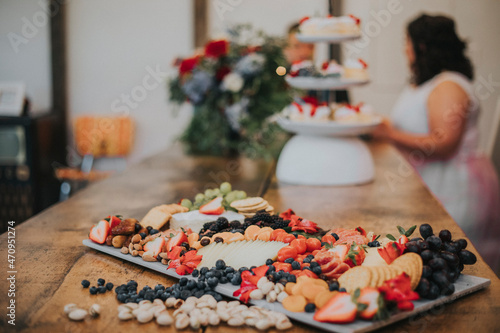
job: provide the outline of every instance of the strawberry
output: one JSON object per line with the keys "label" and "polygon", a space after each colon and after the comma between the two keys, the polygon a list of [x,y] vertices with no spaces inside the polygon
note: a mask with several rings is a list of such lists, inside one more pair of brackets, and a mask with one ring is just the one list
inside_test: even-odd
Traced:
{"label": "strawberry", "polygon": [[146,243],[143,247],[144,251],[151,251],[154,258],[155,257],[156,258],[159,253],[163,252],[164,247],[165,245],[165,241],[164,237],[161,236],[156,238],[152,241]]}
{"label": "strawberry", "polygon": [[175,246],[181,246],[181,244],[188,241],[188,239],[185,233],[183,232],[179,232],[178,234],[169,239],[166,245],[167,251],[168,252],[170,252],[174,247]]}
{"label": "strawberry", "polygon": [[367,234],[365,230],[361,227],[360,226],[354,229],[359,232],[362,236],[366,236]]}
{"label": "strawberry", "polygon": [[110,231],[111,230],[110,225],[107,221],[103,220],[102,220],[98,222],[97,226],[93,226],[90,231],[89,235],[89,239],[90,239],[94,242],[100,244],[104,244],[108,235],[109,235]]}
{"label": "strawberry", "polygon": [[172,260],[179,259],[180,259],[180,254],[184,249],[183,247],[179,246],[174,246],[170,252],[169,250],[167,257]]}
{"label": "strawberry", "polygon": [[110,229],[112,229],[119,224],[120,224],[121,220],[119,217],[115,216],[108,216],[109,221]]}
{"label": "strawberry", "polygon": [[382,247],[377,249],[378,252],[381,257],[385,260],[387,264],[391,264],[394,260],[402,254],[405,248],[405,245],[397,242],[388,242],[382,249]]}
{"label": "strawberry", "polygon": [[332,298],[322,307],[317,311],[314,316],[314,320],[322,322],[341,323],[349,323],[354,321],[356,317],[357,309],[357,305],[353,302],[350,294],[345,292],[341,292]]}
{"label": "strawberry", "polygon": [[359,313],[359,316],[364,319],[370,320],[375,316],[380,309],[380,305],[382,305],[380,292],[374,288],[367,287],[362,289],[359,298],[357,299],[358,303],[365,304],[368,306],[364,310]]}
{"label": "strawberry", "polygon": [[202,205],[199,210],[200,213],[208,215],[219,215],[223,213],[224,212],[224,208],[222,204],[223,197],[217,197],[212,200],[206,204]]}
{"label": "strawberry", "polygon": [[358,245],[354,242],[351,245],[349,250],[347,254],[344,258],[344,262],[348,264],[351,267],[358,266],[362,264],[366,256],[365,251],[363,247]]}
{"label": "strawberry", "polygon": [[349,248],[348,246],[343,244],[344,245],[337,245],[328,251],[331,252],[332,252],[343,261],[345,259],[349,252]]}

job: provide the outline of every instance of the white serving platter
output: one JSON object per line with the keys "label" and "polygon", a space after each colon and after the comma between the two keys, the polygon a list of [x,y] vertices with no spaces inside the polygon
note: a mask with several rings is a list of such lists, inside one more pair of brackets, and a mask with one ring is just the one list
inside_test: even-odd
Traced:
{"label": "white serving platter", "polygon": [[304,35],[299,33],[295,35],[299,41],[306,43],[314,43],[319,42],[334,43],[338,43],[355,40],[360,38],[362,34],[339,34],[317,35]]}
{"label": "white serving platter", "polygon": [[354,79],[338,77],[307,77],[299,76],[293,77],[288,74],[285,78],[286,82],[291,86],[298,89],[313,90],[335,90],[346,89],[350,87],[364,85],[370,82],[370,80],[366,80]]}
{"label": "white serving platter", "polygon": [[297,134],[313,136],[327,136],[331,137],[354,136],[371,133],[381,122],[382,118],[374,115],[372,122],[364,123],[362,122],[352,123],[333,121],[316,122],[314,121],[294,121],[284,117],[279,117],[276,122],[286,131]]}
{"label": "white serving platter", "polygon": [[[409,312],[402,312],[392,315],[389,319],[382,321],[369,321],[357,320],[353,323],[344,325],[336,324],[324,323],[313,320],[313,314],[304,312],[300,313],[290,312],[284,309],[279,302],[269,303],[264,300],[251,300],[250,303],[271,310],[281,312],[285,314],[292,319],[310,326],[330,332],[348,333],[369,332],[423,312],[440,305],[451,302],[459,298],[488,287],[492,281],[488,279],[467,275],[462,275],[455,283],[455,293],[449,296],[442,296],[435,300],[424,300],[414,301],[415,309]],[[120,249],[109,246],[97,244],[86,238],[82,243],[86,246],[125,261],[131,262],[138,265],[178,279],[182,277],[198,280],[190,275],[182,276],[177,274],[174,269],[167,269],[166,266],[158,262],[145,262],[140,256],[134,257],[128,254],[121,254]],[[219,284],[215,289],[218,293],[231,298],[237,298],[233,296],[233,292],[239,288],[231,284]]]}

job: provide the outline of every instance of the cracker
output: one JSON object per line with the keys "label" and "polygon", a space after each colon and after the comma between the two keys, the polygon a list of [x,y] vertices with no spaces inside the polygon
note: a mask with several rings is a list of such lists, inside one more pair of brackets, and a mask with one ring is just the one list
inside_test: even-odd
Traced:
{"label": "cracker", "polygon": [[369,286],[371,281],[372,276],[371,271],[368,267],[361,266],[357,266],[350,269],[340,276],[338,280],[341,287],[346,288],[347,292],[352,293],[358,288],[363,288]]}
{"label": "cracker", "polygon": [[269,206],[268,202],[264,200],[261,204],[255,206],[247,207],[243,207],[237,208],[239,212],[254,212],[265,209]]}
{"label": "cracker", "polygon": [[144,228],[150,226],[154,229],[158,230],[162,227],[169,221],[172,216],[172,214],[162,209],[160,205],[156,207],[152,208],[140,222],[141,226]]}
{"label": "cracker", "polygon": [[248,207],[256,206],[260,204],[264,201],[264,199],[260,197],[252,197],[248,198],[234,201],[230,204],[230,206],[236,209]]}
{"label": "cracker", "polygon": [[418,254],[414,253],[407,253],[395,259],[391,266],[398,267],[405,271],[409,275],[411,282],[411,286],[413,290],[417,287],[421,277],[422,273],[423,263],[421,258]]}

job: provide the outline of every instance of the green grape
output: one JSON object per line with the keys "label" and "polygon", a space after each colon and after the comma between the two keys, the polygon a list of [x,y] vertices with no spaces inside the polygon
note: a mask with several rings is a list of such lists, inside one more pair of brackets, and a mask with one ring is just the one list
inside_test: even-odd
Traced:
{"label": "green grape", "polygon": [[198,203],[202,202],[205,198],[205,195],[203,193],[199,193],[197,194],[196,194],[195,198],[195,202]]}
{"label": "green grape", "polygon": [[230,203],[236,200],[236,194],[233,190],[232,192],[230,192],[224,197],[226,202]]}
{"label": "green grape", "polygon": [[217,189],[213,189],[213,195],[214,197],[221,196],[222,194],[220,190],[221,189],[215,188]]}
{"label": "green grape", "polygon": [[245,199],[247,196],[246,192],[244,191],[237,191],[236,195],[236,199],[241,200],[241,199]]}
{"label": "green grape", "polygon": [[205,189],[204,195],[205,193],[205,197],[210,198],[214,197],[214,194],[212,189],[207,189],[206,191]]}
{"label": "green grape", "polygon": [[186,199],[182,199],[181,204],[181,206],[189,208],[191,208],[193,204],[191,201],[191,200],[184,198]]}
{"label": "green grape", "polygon": [[232,191],[232,187],[230,183],[226,182],[223,182],[220,186],[220,190],[223,194],[227,194],[231,192]]}

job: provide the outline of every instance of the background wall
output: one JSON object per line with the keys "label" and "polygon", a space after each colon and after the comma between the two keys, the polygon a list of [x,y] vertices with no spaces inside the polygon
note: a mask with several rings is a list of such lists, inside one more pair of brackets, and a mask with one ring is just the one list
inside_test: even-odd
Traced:
{"label": "background wall", "polygon": [[189,111],[180,113],[179,117],[174,117],[172,111],[167,104],[167,88],[165,80],[172,70],[172,62],[178,55],[186,55],[192,52],[193,38],[192,1],[158,0],[137,1],[133,0],[72,0],[67,3],[67,29],[68,107],[71,120],[80,115],[87,114],[112,115],[129,115],[134,119],[136,126],[136,136],[132,154],[129,158],[129,162],[135,162],[163,149],[175,138],[186,125],[190,115]]}
{"label": "background wall", "polygon": [[47,11],[48,7],[46,1],[28,0],[19,1],[11,0],[0,0],[0,81],[23,81],[26,86],[26,95],[31,99],[33,111],[38,112],[49,110],[52,105],[52,100],[50,53],[50,23]]}

